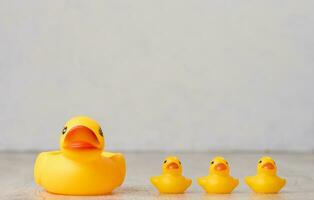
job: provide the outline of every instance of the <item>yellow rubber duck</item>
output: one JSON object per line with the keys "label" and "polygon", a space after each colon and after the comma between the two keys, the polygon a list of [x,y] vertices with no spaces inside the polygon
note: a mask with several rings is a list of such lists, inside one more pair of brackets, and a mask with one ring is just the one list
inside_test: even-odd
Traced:
{"label": "yellow rubber duck", "polygon": [[60,151],[43,152],[39,154],[36,160],[34,168],[34,176],[36,184],[43,186],[48,192],[66,195],[97,195],[108,194],[123,183],[125,177],[126,169],[124,155],[117,153],[103,152],[104,144],[104,138],[101,128],[97,122],[89,117],[79,116],[71,119],[66,123],[62,131],[60,139]]}
{"label": "yellow rubber duck", "polygon": [[187,188],[191,185],[192,181],[191,179],[185,178],[182,174],[182,167],[181,163],[177,157],[171,156],[165,159],[162,166],[162,174],[158,176],[155,176],[150,179],[152,184],[155,186],[160,193],[169,194],[177,194],[184,193]]}
{"label": "yellow rubber duck", "polygon": [[231,176],[229,175],[230,171],[229,165],[227,161],[222,157],[218,156],[220,157],[215,157],[210,163],[209,171],[209,175],[204,177],[198,178],[198,183],[207,193],[220,194],[227,194],[232,192],[239,183],[239,181]]}
{"label": "yellow rubber duck", "polygon": [[245,180],[246,183],[254,192],[259,193],[278,193],[284,186],[286,182],[286,180],[281,178],[276,175],[277,173],[277,169],[275,161],[270,157],[266,156],[261,158],[258,162],[257,167],[257,175],[253,176],[246,177]]}

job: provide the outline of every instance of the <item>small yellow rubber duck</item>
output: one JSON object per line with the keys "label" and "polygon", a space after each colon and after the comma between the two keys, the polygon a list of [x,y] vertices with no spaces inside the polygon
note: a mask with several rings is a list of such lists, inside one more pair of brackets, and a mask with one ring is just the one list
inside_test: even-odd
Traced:
{"label": "small yellow rubber duck", "polygon": [[232,192],[239,183],[238,179],[234,179],[233,177],[229,175],[230,171],[228,162],[222,157],[218,156],[213,159],[210,163],[209,171],[209,175],[204,177],[198,178],[198,183],[207,193],[220,194],[227,194]]}
{"label": "small yellow rubber duck", "polygon": [[34,177],[37,184],[43,186],[48,192],[66,195],[99,195],[111,193],[114,189],[122,184],[124,180],[126,171],[125,160],[123,154],[117,153],[103,152],[104,144],[104,137],[101,128],[97,122],[89,117],[79,116],[71,119],[66,123],[62,131],[60,139],[60,151],[43,152],[39,154],[36,160],[34,168]]}
{"label": "small yellow rubber duck", "polygon": [[275,161],[270,157],[266,156],[261,158],[258,162],[257,167],[257,175],[253,176],[246,177],[245,180],[246,183],[254,192],[259,193],[278,193],[284,186],[286,182],[286,180],[281,178],[276,175],[277,173],[277,169]]}
{"label": "small yellow rubber duck", "polygon": [[181,163],[177,157],[171,156],[165,159],[162,166],[162,174],[158,176],[151,177],[151,182],[157,189],[160,193],[169,194],[177,194],[184,193],[187,188],[191,185],[192,181],[191,179],[185,178],[182,174],[182,167]]}

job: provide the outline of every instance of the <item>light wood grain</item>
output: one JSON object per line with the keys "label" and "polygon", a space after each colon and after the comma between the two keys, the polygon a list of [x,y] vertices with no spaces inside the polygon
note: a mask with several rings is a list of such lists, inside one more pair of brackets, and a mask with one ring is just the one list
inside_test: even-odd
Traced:
{"label": "light wood grain", "polygon": [[[35,185],[33,178],[33,164],[37,154],[29,153],[0,153],[0,186],[1,190],[0,199],[42,199],[49,200],[78,199],[166,199],[189,199],[220,200],[271,200],[314,199],[314,154],[272,154],[278,165],[280,176],[287,178],[287,185],[279,194],[273,195],[258,195],[251,192],[248,187],[244,184],[243,179],[245,176],[254,174],[257,161],[262,154],[236,153],[238,154],[210,153],[194,153],[174,154],[179,156],[183,165],[183,171],[184,175],[193,179],[192,185],[188,190],[186,194],[180,195],[159,195],[151,185],[149,181],[150,176],[159,174],[161,170],[161,164],[163,160],[168,154],[160,153],[126,153],[127,163],[127,177],[124,184],[111,195],[107,196],[81,197],[66,196],[50,194],[46,192],[41,188]],[[216,155],[222,155],[230,162],[232,175],[240,179],[240,184],[231,195],[209,195],[204,193],[195,181],[197,177],[208,174],[208,167],[210,159]]]}

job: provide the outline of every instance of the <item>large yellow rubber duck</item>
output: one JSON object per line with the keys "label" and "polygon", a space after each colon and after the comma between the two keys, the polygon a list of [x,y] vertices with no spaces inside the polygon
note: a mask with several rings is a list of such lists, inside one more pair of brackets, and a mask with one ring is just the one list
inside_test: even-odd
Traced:
{"label": "large yellow rubber duck", "polygon": [[60,151],[43,152],[39,154],[35,163],[34,172],[34,177],[37,184],[43,186],[48,192],[66,195],[97,195],[108,194],[123,183],[126,169],[124,155],[117,153],[103,152],[104,144],[104,137],[101,128],[97,122],[89,117],[79,116],[71,119],[66,123],[62,131],[60,139]]}
{"label": "large yellow rubber duck", "polygon": [[155,176],[151,178],[151,182],[157,189],[160,193],[169,194],[177,194],[184,193],[187,188],[191,185],[192,181],[191,179],[185,178],[182,174],[182,167],[181,163],[177,157],[171,156],[165,159],[162,166],[162,174],[158,176]]}
{"label": "large yellow rubber duck", "polygon": [[261,158],[258,162],[257,167],[257,175],[253,176],[245,177],[245,181],[247,184],[254,192],[259,193],[278,193],[284,186],[286,182],[286,180],[281,178],[277,176],[277,169],[275,161],[270,157],[266,156]]}
{"label": "large yellow rubber duck", "polygon": [[222,157],[216,157],[211,161],[209,169],[209,175],[204,177],[198,178],[198,183],[207,193],[220,194],[226,194],[231,193],[238,184],[240,182],[236,179],[235,179],[229,175],[230,171],[229,165],[227,161]]}

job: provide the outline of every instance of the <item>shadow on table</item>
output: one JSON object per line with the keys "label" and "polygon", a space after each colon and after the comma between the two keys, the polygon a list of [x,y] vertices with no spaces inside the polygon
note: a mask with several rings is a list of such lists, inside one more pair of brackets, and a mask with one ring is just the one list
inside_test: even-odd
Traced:
{"label": "shadow on table", "polygon": [[259,200],[284,200],[286,199],[283,195],[279,194],[259,194],[251,193],[253,194],[239,193],[232,193],[230,194],[205,194],[202,196],[202,200],[231,200],[240,199]]}
{"label": "shadow on table", "polygon": [[178,199],[182,200],[189,199],[196,199],[194,198],[205,200],[236,200],[240,199],[259,200],[285,200],[287,196],[283,194],[267,194],[243,193],[221,194],[199,194],[199,192],[187,192],[183,194],[160,194],[157,192],[144,187],[124,187],[117,190],[110,195],[90,196],[72,196],[52,194],[47,192],[44,190],[39,190],[35,191],[35,199],[40,200],[77,200],[81,199],[88,200],[96,200],[100,199],[104,200],[108,199],[112,200],[133,199],[148,199],[161,200]]}
{"label": "shadow on table", "polygon": [[279,193],[280,194],[257,194],[253,193],[251,194],[250,195],[250,200],[284,200],[286,199],[284,195],[283,197],[283,195]]}

